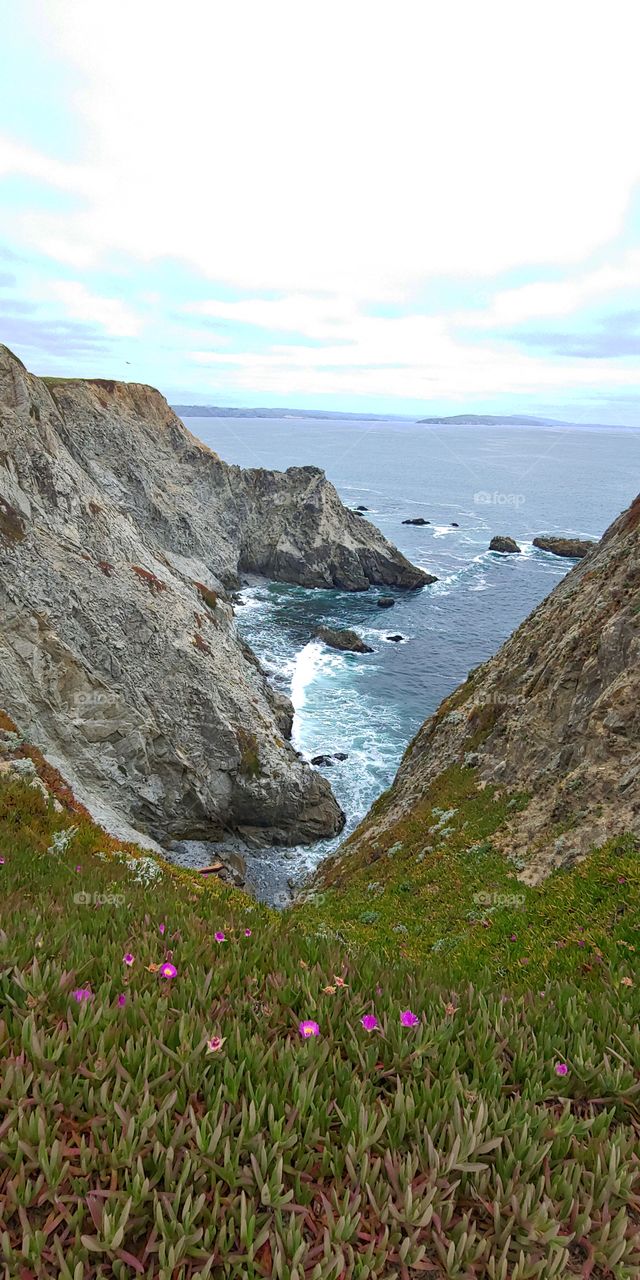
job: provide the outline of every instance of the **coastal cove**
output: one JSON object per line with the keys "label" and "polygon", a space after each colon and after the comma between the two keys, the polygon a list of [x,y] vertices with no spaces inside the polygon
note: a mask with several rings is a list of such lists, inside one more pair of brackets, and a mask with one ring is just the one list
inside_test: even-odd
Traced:
{"label": "coastal cove", "polygon": [[[533,538],[545,533],[596,539],[635,494],[640,466],[640,433],[632,429],[569,427],[428,426],[401,422],[312,421],[308,419],[187,419],[189,429],[228,462],[247,467],[284,468],[313,464],[323,468],[348,507],[368,507],[361,519],[370,519],[411,561],[439,579],[418,592],[394,592],[394,609],[378,610],[375,600],[387,591],[309,590],[246,575],[236,616],[239,630],[261,659],[274,685],[291,697],[296,711],[292,742],[308,761],[321,754],[345,753],[349,758],[321,767],[348,819],[342,835],[306,848],[276,847],[247,856],[248,884],[261,900],[283,906],[306,876],[353,829],[393,779],[404,750],[423,721],[477,664],[489,657],[575,563],[533,548]],[[360,655],[335,652],[313,638],[318,625],[355,629],[375,652]],[[172,856],[187,866],[210,863],[216,846],[191,843]],[[520,556],[488,552],[492,536],[511,535],[522,549]],[[409,527],[402,522],[420,516],[431,523]],[[401,643],[386,637],[401,634]]]}

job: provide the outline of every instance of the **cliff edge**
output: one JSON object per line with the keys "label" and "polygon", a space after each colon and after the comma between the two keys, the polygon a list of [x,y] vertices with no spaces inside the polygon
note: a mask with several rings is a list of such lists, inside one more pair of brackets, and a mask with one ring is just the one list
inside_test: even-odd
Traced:
{"label": "cliff edge", "polygon": [[293,713],[289,701],[271,688],[254,655],[238,636],[227,591],[237,585],[239,571],[251,569],[303,585],[365,590],[373,581],[414,589],[428,580],[377,532],[343,507],[335,490],[316,468],[295,468],[283,473],[229,467],[187,431],[157,391],[141,385],[37,378],[5,347],[0,348],[0,704],[63,774],[94,816],[116,834],[141,831],[160,843],[181,838],[219,839],[230,830],[250,834],[264,844],[309,842],[339,831],[344,819],[326,780],[300,760],[288,741]]}

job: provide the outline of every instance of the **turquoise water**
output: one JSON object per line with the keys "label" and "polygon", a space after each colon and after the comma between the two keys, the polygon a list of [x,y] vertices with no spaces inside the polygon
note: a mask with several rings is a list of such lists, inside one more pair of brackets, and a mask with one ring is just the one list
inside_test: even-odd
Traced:
{"label": "turquoise water", "polygon": [[[477,664],[489,656],[573,565],[532,547],[533,536],[552,532],[595,539],[640,490],[640,432],[630,429],[563,428],[427,427],[411,423],[207,418],[186,420],[189,428],[230,463],[279,469],[311,463],[323,467],[347,506],[367,505],[367,515],[412,561],[437,575],[439,582],[417,593],[397,594],[393,610],[377,609],[377,592],[314,591],[255,581],[241,593],[247,604],[237,612],[238,625],[278,685],[289,693],[295,706],[294,743],[306,756],[344,751],[349,759],[324,769],[352,828],[393,778],[404,749],[422,722]],[[303,850],[272,850],[250,861],[250,879],[257,893],[268,901],[283,902],[296,883],[336,844],[335,840]],[[355,628],[375,649],[372,655],[356,656],[329,651],[311,638],[319,623]],[[493,534],[511,534],[523,549],[521,556],[500,556],[487,550]],[[426,527],[404,526],[401,520],[419,515],[432,522]],[[391,643],[386,636],[401,633],[403,643]]]}

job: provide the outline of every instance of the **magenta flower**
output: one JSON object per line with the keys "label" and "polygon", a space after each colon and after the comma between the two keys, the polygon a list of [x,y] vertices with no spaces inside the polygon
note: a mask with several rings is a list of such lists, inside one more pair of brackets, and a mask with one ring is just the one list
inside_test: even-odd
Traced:
{"label": "magenta flower", "polygon": [[250,937],[252,933],[251,929],[247,928],[244,932],[246,937]]}
{"label": "magenta flower", "polygon": [[127,1000],[126,994],[122,993],[117,997],[117,1002],[120,1007],[124,1007],[126,1003],[126,998]]}
{"label": "magenta flower", "polygon": [[318,1036],[320,1033],[319,1025],[314,1020],[306,1020],[299,1023],[299,1028],[300,1035],[304,1038],[308,1038]]}
{"label": "magenta flower", "polygon": [[78,872],[80,872],[82,868],[81,867],[80,865],[79,865],[75,867],[75,871]]}
{"label": "magenta flower", "polygon": [[161,976],[168,979],[173,979],[177,974],[177,969],[172,963],[164,963],[159,970]]}
{"label": "magenta flower", "polygon": [[165,929],[165,925],[166,924],[162,923],[159,926],[159,932],[164,935]]}
{"label": "magenta flower", "polygon": [[419,1019],[412,1011],[407,1009],[407,1010],[401,1012],[400,1017],[401,1025],[405,1027],[413,1027],[419,1024]]}
{"label": "magenta flower", "polygon": [[134,962],[134,957],[132,953],[126,953],[123,957],[123,962],[128,966],[132,966]]}
{"label": "magenta flower", "polygon": [[73,998],[79,1003],[93,999],[93,992],[88,988],[85,989],[75,989],[72,993]]}
{"label": "magenta flower", "polygon": [[0,857],[0,865],[4,865],[5,861],[4,857]]}
{"label": "magenta flower", "polygon": [[376,1015],[364,1015],[361,1019],[361,1023],[364,1029],[368,1031],[375,1030],[378,1026],[378,1021]]}
{"label": "magenta flower", "polygon": [[226,1038],[222,1038],[218,1036],[213,1036],[207,1040],[207,1053],[213,1053],[217,1052],[222,1048]]}
{"label": "magenta flower", "polygon": [[222,931],[216,931],[214,936],[216,941],[220,943],[226,941],[225,933]]}
{"label": "magenta flower", "polygon": [[510,938],[511,941],[515,941],[517,939],[517,935],[515,933],[511,935]]}
{"label": "magenta flower", "polygon": [[566,1064],[562,1062],[557,1062],[555,1065],[555,1071],[558,1076],[566,1076],[568,1072],[568,1068]]}

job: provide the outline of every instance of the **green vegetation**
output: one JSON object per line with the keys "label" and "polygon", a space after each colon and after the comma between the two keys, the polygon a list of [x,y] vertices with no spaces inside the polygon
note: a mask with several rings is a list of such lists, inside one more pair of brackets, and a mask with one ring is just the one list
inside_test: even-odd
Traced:
{"label": "green vegetation", "polygon": [[258,740],[254,734],[242,728],[236,728],[236,735],[241,755],[239,771],[242,776],[249,778],[259,776],[262,771],[259,755]]}
{"label": "green vegetation", "polygon": [[[578,980],[584,985],[599,983],[602,964],[616,965],[637,944],[640,952],[640,863],[636,841],[631,837],[613,839],[571,870],[557,871],[537,887],[525,885],[517,877],[519,866],[498,848],[492,837],[505,838],[500,829],[515,810],[526,808],[527,796],[502,794],[492,787],[477,788],[474,770],[455,765],[441,773],[408,817],[388,826],[382,838],[370,833],[370,816],[345,844],[340,856],[324,863],[317,893],[296,910],[318,931],[337,934],[355,948],[370,950],[382,960],[395,958],[399,951],[410,961],[434,967],[451,982],[483,980],[502,983],[518,991],[552,978]],[[376,921],[366,918],[373,908]]]}
{"label": "green vegetation", "polygon": [[204,584],[196,581],[194,585],[203,602],[214,612],[218,602],[218,595],[216,591],[208,587]]}
{"label": "green vegetation", "polygon": [[[525,890],[492,841],[508,814],[527,800],[476,789],[471,770],[449,770],[390,839],[328,869],[325,901],[278,915],[218,881],[178,869],[105,835],[73,801],[52,770],[46,780],[65,806],[60,813],[24,780],[0,773],[0,1258],[8,1276],[95,1280],[279,1277],[283,1280],[472,1280],[549,1280],[570,1275],[633,1280],[640,1272],[640,1004],[635,966],[639,917],[637,859],[630,841],[617,841],[540,890]],[[473,903],[474,892],[524,895],[525,905],[516,908]],[[320,1032],[303,1039],[298,1025],[309,1018]],[[401,1026],[400,1012],[411,1009],[417,1025]],[[360,1020],[368,1015],[380,1025],[367,1031]]]}

